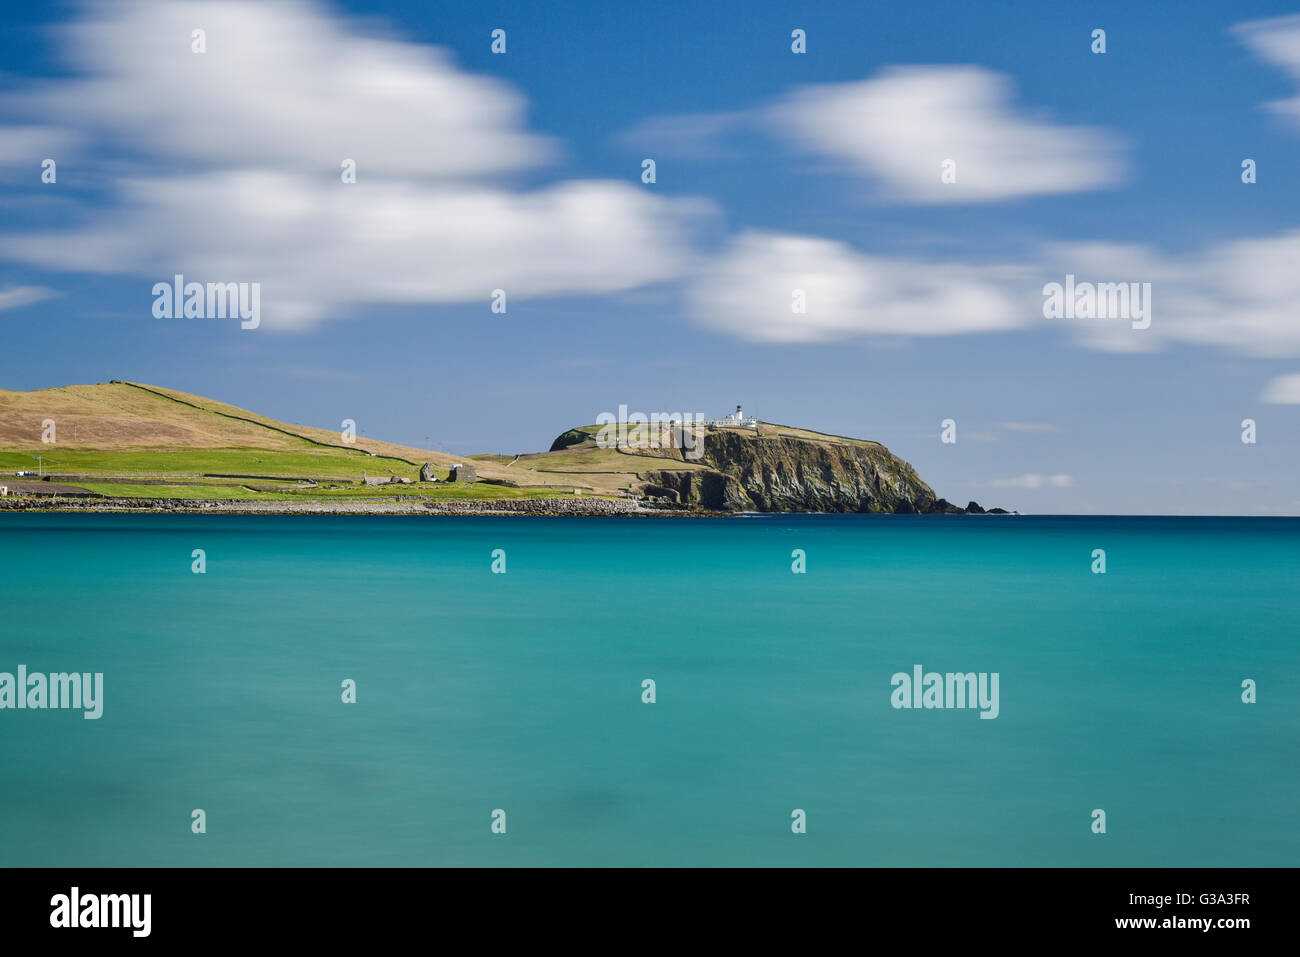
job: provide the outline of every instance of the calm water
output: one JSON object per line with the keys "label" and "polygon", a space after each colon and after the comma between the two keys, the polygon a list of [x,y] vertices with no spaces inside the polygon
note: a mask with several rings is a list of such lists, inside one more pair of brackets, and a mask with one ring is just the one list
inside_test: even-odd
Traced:
{"label": "calm water", "polygon": [[[0,865],[1294,865],[1300,862],[1300,587],[1300,519],[785,517],[703,520],[9,515],[0,516],[0,670],[104,672],[104,717],[90,722],[74,711],[0,710]],[[999,673],[1000,716],[982,721],[975,710],[895,710],[890,703],[892,674],[926,670]],[[191,834],[191,809],[206,810],[208,834]],[[1258,681],[1258,704],[1241,703],[1242,679]],[[1106,549],[1108,574],[1091,574],[1092,549]],[[1090,833],[1092,809],[1107,811],[1107,835]],[[807,811],[807,834],[791,834],[792,809]],[[340,702],[342,679],[357,681],[357,704]],[[791,574],[792,549],[807,552],[807,574]],[[491,812],[506,810],[507,834],[491,834]],[[641,703],[642,679],[656,680],[657,703]],[[490,573],[495,548],[506,549],[507,574]],[[194,548],[206,550],[207,574],[190,572]]]}

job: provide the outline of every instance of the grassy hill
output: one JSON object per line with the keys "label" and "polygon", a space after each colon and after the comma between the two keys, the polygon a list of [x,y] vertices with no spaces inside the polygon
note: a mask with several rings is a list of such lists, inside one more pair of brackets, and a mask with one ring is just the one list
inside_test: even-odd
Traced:
{"label": "grassy hill", "polygon": [[[43,489],[16,472],[39,468],[56,484],[116,498],[336,502],[343,500],[412,502],[525,500],[579,495],[608,498],[649,496],[707,508],[778,510],[884,510],[925,505],[934,495],[907,465],[877,443],[768,423],[739,427],[698,427],[705,454],[699,461],[685,456],[670,431],[619,447],[597,442],[598,426],[585,426],[562,433],[549,451],[509,456],[486,454],[461,457],[360,437],[346,444],[338,432],[286,423],[219,401],[158,386],[116,381],[22,392],[0,390],[0,482],[23,496]],[[478,482],[447,482],[452,464],[473,463]],[[421,464],[430,463],[437,481],[419,482]],[[55,423],[56,442],[42,442],[47,419]]]}
{"label": "grassy hill", "polygon": [[[615,495],[635,484],[642,467],[663,465],[659,460],[596,447],[512,458],[493,455],[457,456],[360,437],[346,445],[338,432],[282,422],[223,402],[158,386],[115,381],[22,392],[0,389],[0,472],[6,475],[39,467],[59,482],[107,495],[170,498],[294,498],[331,499],[341,496],[410,496],[455,499],[532,498],[579,492],[600,496]],[[475,484],[418,483],[420,465],[427,462],[444,481],[454,463],[470,462],[481,479]],[[410,478],[412,485],[364,486],[362,476]],[[55,421],[56,443],[43,443],[44,421]]]}

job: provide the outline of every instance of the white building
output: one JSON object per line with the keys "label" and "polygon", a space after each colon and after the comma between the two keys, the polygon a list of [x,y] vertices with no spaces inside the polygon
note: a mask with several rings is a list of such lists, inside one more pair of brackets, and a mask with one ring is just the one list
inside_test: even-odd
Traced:
{"label": "white building", "polygon": [[753,417],[746,417],[743,412],[742,406],[738,404],[734,413],[732,413],[721,419],[713,419],[707,420],[706,424],[715,427],[736,426],[757,427],[757,420]]}

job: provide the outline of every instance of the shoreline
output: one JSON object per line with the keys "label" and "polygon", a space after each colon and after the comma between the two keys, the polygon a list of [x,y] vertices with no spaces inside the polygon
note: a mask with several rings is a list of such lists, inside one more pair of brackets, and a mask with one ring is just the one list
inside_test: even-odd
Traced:
{"label": "shoreline", "polygon": [[681,517],[692,516],[718,516],[726,513],[677,507],[650,507],[631,499],[544,499],[404,502],[396,501],[291,502],[259,500],[99,498],[49,496],[38,499],[0,499],[0,512],[34,512],[128,514],[324,515],[487,516],[574,516],[578,517],[643,516]]}
{"label": "shoreline", "polygon": [[636,499],[569,498],[403,502],[395,500],[373,501],[356,500],[335,502],[308,501],[120,498],[73,496],[51,496],[39,498],[0,498],[0,513],[127,514],[298,515],[341,515],[555,517],[745,518],[768,515],[814,515],[859,514],[928,516],[957,514],[995,517],[1016,516],[1018,512],[907,512],[723,511],[671,504],[648,504]]}

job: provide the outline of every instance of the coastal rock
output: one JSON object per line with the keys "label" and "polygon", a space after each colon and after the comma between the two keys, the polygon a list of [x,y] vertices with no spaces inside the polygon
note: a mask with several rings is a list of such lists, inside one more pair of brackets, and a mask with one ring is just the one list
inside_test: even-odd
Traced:
{"label": "coastal rock", "polygon": [[641,494],[659,497],[672,496],[675,501],[701,508],[719,511],[751,511],[758,510],[739,481],[735,477],[718,471],[701,469],[697,470],[654,470],[644,474],[645,484],[638,490]]}
{"label": "coastal rock", "polygon": [[640,495],[646,498],[654,500],[665,500],[673,502],[680,502],[680,494],[678,490],[664,486],[647,483],[638,490]]}
{"label": "coastal rock", "polygon": [[986,510],[973,500],[964,508],[956,505],[943,498],[938,498],[925,510],[926,514],[938,514],[1005,515],[1013,513],[1001,508],[991,508]]}
{"label": "coastal rock", "polygon": [[572,429],[565,432],[555,439],[549,451],[553,452],[562,450],[591,440],[592,436],[582,430],[576,429]]}
{"label": "coastal rock", "polygon": [[[675,491],[682,503],[719,511],[878,513],[914,513],[931,511],[937,499],[932,489],[921,480],[912,467],[877,443],[821,440],[784,434],[759,434],[745,430],[719,429],[701,434],[702,455],[690,460],[706,468],[653,470],[640,476],[645,483]],[[679,448],[659,450],[659,456],[687,461]]]}
{"label": "coastal rock", "polygon": [[[792,434],[771,430],[710,429],[700,435],[701,455],[687,460],[679,447],[638,449],[635,454],[693,463],[704,468],[675,468],[665,461],[665,467],[638,474],[642,484],[633,491],[645,498],[664,498],[665,489],[674,493],[681,505],[717,511],[927,514],[993,514],[972,500],[965,508],[937,496],[910,465],[878,443]],[[555,441],[561,445],[589,435],[573,429]]]}

